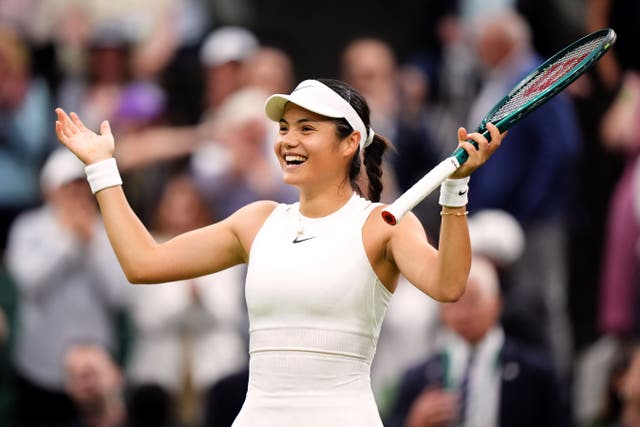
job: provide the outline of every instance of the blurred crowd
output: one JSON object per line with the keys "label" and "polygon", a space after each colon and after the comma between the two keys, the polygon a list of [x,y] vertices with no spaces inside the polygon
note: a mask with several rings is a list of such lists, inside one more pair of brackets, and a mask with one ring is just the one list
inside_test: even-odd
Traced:
{"label": "blurred crowd", "polygon": [[[385,30],[365,23],[384,22],[385,16],[364,13],[369,2],[315,4],[320,15],[337,18],[320,34],[299,32],[314,11],[292,6],[295,2],[204,0],[6,0],[0,1],[0,379],[0,425],[20,427],[210,427],[229,426],[242,403],[247,384],[248,334],[243,290],[245,266],[179,283],[133,286],[127,282],[110,247],[80,162],[55,141],[53,107],[77,112],[90,129],[109,119],[116,139],[116,156],[130,205],[159,242],[222,219],[249,202],[263,198],[288,203],[298,200],[295,189],[283,185],[272,147],[277,128],[264,116],[263,105],[270,93],[289,93],[300,79],[327,77],[345,80],[359,90],[370,104],[373,130],[391,139],[395,148],[385,163],[383,202],[391,202],[453,150],[458,126],[475,130],[484,114],[515,84],[555,51],[596,29],[611,27],[619,34],[613,50],[568,89],[512,128],[499,152],[470,179],[469,223],[474,255],[467,293],[459,302],[441,305],[401,282],[388,310],[372,368],[372,386],[386,426],[515,426],[640,427],[640,189],[640,57],[633,44],[640,41],[638,0],[485,0],[372,2],[371,10],[421,10],[411,21],[422,23],[407,47],[389,35],[404,23],[387,22]],[[436,246],[440,219],[436,193],[414,209]],[[299,52],[318,37],[340,52],[335,56]],[[276,19],[270,27],[258,18],[267,8]],[[333,61],[336,75],[316,75],[328,68],[319,61]],[[359,18],[341,13],[342,8],[363,11]],[[362,34],[348,26],[356,18]]]}

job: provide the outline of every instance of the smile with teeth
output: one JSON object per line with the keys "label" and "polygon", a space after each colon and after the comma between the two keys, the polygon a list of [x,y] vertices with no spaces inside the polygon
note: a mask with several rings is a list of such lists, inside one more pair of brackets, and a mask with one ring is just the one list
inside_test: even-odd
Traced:
{"label": "smile with teeth", "polygon": [[287,165],[298,165],[304,163],[307,159],[306,157],[298,155],[286,155],[284,158]]}

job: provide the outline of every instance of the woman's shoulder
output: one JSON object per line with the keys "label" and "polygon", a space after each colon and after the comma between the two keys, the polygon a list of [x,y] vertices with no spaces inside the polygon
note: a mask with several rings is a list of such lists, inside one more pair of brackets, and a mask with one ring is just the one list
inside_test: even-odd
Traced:
{"label": "woman's shoulder", "polygon": [[243,222],[248,221],[257,221],[264,222],[271,214],[281,204],[277,202],[268,200],[260,200],[248,204],[237,210],[230,218],[236,218],[242,220]]}

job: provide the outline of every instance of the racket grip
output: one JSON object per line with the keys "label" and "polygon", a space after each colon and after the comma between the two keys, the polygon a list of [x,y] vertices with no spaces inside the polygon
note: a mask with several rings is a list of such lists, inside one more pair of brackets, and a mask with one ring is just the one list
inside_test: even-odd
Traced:
{"label": "racket grip", "polygon": [[442,161],[422,178],[382,211],[382,217],[389,225],[394,225],[409,211],[435,190],[441,183],[460,167],[460,164],[455,156],[451,156]]}

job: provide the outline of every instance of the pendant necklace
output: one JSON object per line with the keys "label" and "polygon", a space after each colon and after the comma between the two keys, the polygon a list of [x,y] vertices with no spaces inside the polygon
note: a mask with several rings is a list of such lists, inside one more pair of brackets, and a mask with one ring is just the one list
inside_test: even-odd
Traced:
{"label": "pendant necklace", "polygon": [[298,227],[296,231],[296,234],[294,238],[294,243],[296,243],[317,237],[315,236],[309,237],[305,239],[299,239],[306,234],[305,229],[306,227],[308,233],[310,227],[314,224],[324,219],[324,217],[312,219],[303,217],[298,208],[297,212],[298,222]]}

